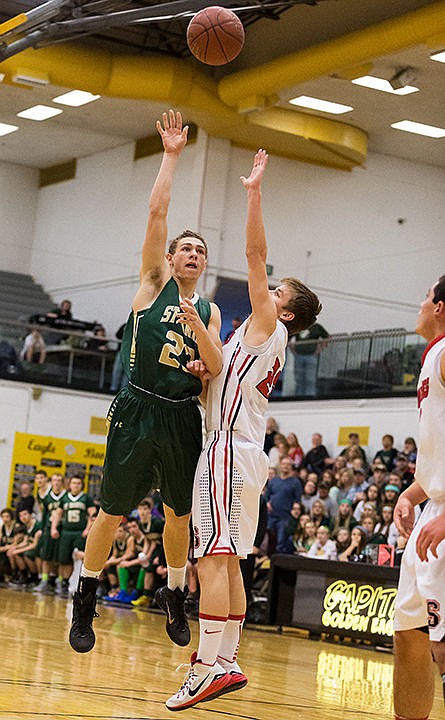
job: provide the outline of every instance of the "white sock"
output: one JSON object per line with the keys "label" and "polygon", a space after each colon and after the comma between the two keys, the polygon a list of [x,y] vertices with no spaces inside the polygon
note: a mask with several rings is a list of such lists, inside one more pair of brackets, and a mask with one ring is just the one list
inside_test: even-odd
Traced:
{"label": "white sock", "polygon": [[89,570],[83,565],[80,573],[80,577],[87,577],[97,579],[100,577],[101,571],[93,571]]}
{"label": "white sock", "polygon": [[229,615],[225,626],[218,654],[220,656],[228,662],[235,662],[237,658],[242,631],[245,615],[241,615],[237,616],[233,615]]}
{"label": "white sock", "polygon": [[174,590],[178,587],[182,590],[184,590],[186,578],[186,566],[178,568],[167,566],[168,570],[168,580],[167,584],[169,589]]}
{"label": "white sock", "polygon": [[226,618],[217,616],[214,616],[199,614],[200,638],[197,654],[197,659],[207,665],[214,665],[218,654],[221,641],[226,623]]}

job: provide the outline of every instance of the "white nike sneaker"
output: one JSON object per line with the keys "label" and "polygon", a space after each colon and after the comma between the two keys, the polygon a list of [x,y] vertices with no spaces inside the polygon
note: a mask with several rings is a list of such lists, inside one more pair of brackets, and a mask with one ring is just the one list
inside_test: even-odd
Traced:
{"label": "white nike sneaker", "polygon": [[247,678],[236,661],[231,662],[220,656],[217,657],[217,662],[220,666],[228,675],[230,679],[228,684],[223,691],[224,694],[230,692],[240,689],[245,686],[248,682]]}
{"label": "white nike sneaker", "polygon": [[182,685],[176,694],[169,698],[166,703],[166,707],[170,710],[175,711],[182,710],[191,707],[199,702],[211,700],[226,692],[225,688],[228,687],[230,680],[229,676],[221,667],[217,662],[212,666],[204,664],[197,659],[196,651],[191,657],[189,670]]}

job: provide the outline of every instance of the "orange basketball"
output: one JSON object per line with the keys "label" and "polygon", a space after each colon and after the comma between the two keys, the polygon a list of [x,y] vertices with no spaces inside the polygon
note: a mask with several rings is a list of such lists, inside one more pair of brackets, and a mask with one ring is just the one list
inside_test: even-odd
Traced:
{"label": "orange basketball", "polygon": [[245,35],[243,25],[239,18],[230,10],[219,6],[211,6],[203,9],[196,14],[189,23],[187,31],[187,43],[192,54],[203,63],[214,66],[226,64],[236,58],[243,47]]}

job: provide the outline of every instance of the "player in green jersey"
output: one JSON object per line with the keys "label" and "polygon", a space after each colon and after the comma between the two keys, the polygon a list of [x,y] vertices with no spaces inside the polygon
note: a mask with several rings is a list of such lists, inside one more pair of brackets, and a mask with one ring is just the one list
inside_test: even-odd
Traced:
{"label": "player in green jersey", "polygon": [[[52,512],[51,521],[51,538],[59,540],[58,554],[57,559],[59,563],[62,580],[60,591],[61,596],[68,597],[69,579],[73,569],[73,552],[75,548],[83,549],[86,538],[93,523],[93,518],[96,514],[96,507],[93,500],[84,490],[84,481],[82,477],[72,476],[69,482],[69,489],[60,501],[60,506]],[[60,523],[61,527],[59,532]]]}
{"label": "player in green jersey", "polygon": [[41,525],[27,509],[24,509],[19,512],[19,521],[23,528],[23,539],[16,545],[11,545],[7,552],[7,556],[14,572],[18,568],[19,574],[17,581],[12,581],[11,585],[23,586],[30,582],[34,584],[37,580],[36,549],[41,535]]}
{"label": "player in green jersey", "polygon": [[0,588],[4,582],[12,576],[12,571],[6,552],[11,547],[14,541],[14,530],[15,526],[14,513],[11,508],[4,508],[0,513],[0,519],[1,523],[0,532]]}
{"label": "player in green jersey", "polygon": [[108,417],[109,429],[101,495],[101,510],[88,538],[78,589],[73,598],[73,620],[70,635],[71,646],[78,652],[88,652],[94,646],[95,638],[92,623],[95,612],[95,594],[100,573],[108,557],[116,529],[121,521],[152,488],[160,488],[165,516],[164,545],[168,568],[168,584],[157,601],[167,614],[167,632],[173,641],[181,645],[189,644],[190,634],[184,610],[186,565],[189,545],[189,521],[194,473],[202,444],[201,414],[193,398],[202,391],[202,382],[188,371],[187,362],[201,358],[212,375],[217,375],[221,369],[220,313],[215,305],[199,298],[196,292],[197,281],[207,267],[207,244],[201,236],[188,230],[172,241],[166,255],[167,217],[175,168],[187,141],[188,126],[183,127],[181,115],[170,110],[156,126],[162,141],[164,150],[161,165],[150,195],[148,225],[142,249],[140,280],[122,342],[122,357],[129,380],[128,386],[120,391],[111,406]]}
{"label": "player in green jersey", "polygon": [[65,496],[66,492],[64,485],[64,477],[59,473],[55,473],[51,476],[50,485],[47,492],[43,496],[37,493],[37,497],[42,514],[41,520],[42,530],[42,535],[37,550],[37,554],[41,561],[41,580],[34,590],[35,593],[49,594],[53,592],[55,588],[54,584],[57,573],[58,556],[59,546],[59,538],[51,538],[51,525],[52,515],[60,506],[62,498]]}
{"label": "player in green jersey", "polygon": [[42,501],[45,496],[50,490],[50,481],[45,470],[40,468],[35,474],[34,478],[35,494],[36,499],[40,509],[41,510]]}

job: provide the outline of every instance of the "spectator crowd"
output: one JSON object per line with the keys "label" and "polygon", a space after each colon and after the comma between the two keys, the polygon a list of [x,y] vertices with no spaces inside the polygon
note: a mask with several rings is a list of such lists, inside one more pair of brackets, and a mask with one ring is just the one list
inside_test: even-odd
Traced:
{"label": "spectator crowd", "polygon": [[349,444],[335,457],[330,456],[320,433],[313,433],[311,446],[305,453],[295,433],[281,434],[274,419],[269,417],[264,448],[270,460],[269,478],[263,492],[267,505],[267,533],[260,550],[269,557],[276,552],[302,555],[311,558],[356,562],[378,563],[378,545],[389,546],[389,557],[393,558],[396,564],[400,561],[405,541],[399,534],[393,521],[393,513],[399,494],[409,486],[414,478],[417,448],[414,438],[407,437],[401,450],[394,447],[394,437],[390,434],[383,435],[381,449],[369,459],[356,432],[349,433]]}
{"label": "spectator crowd", "polygon": [[[260,519],[253,555],[247,559],[243,572],[248,597],[252,600],[252,592],[266,590],[270,556],[276,553],[295,554],[310,558],[351,562],[378,563],[378,545],[394,548],[389,555],[399,563],[404,546],[393,521],[393,511],[399,494],[413,482],[417,450],[415,440],[409,437],[400,451],[395,448],[392,434],[383,435],[381,448],[370,460],[362,446],[357,432],[350,432],[348,445],[335,457],[330,456],[320,433],[313,433],[311,447],[304,452],[295,433],[281,434],[274,418],[268,418],[264,449],[270,460],[269,474],[261,499]],[[76,587],[87,536],[98,512],[98,504],[85,490],[83,477],[75,475],[69,478],[55,472],[50,478],[43,469],[35,474],[34,483],[23,481],[14,507],[1,510],[0,545],[0,586],[47,595],[71,596]],[[164,524],[162,501],[158,493],[153,490],[117,528],[111,552],[102,574],[98,594],[103,602],[136,607],[156,608],[155,591],[166,583],[167,570],[162,541]],[[198,617],[199,586],[191,544],[187,582],[188,586],[187,611],[190,617]]]}
{"label": "spectator crowd", "polygon": [[[1,511],[0,546],[0,586],[20,590],[29,590],[37,594],[52,595],[68,598],[75,591],[88,533],[98,513],[98,505],[85,490],[83,476],[66,477],[56,472],[49,478],[45,470],[41,469],[36,472],[33,483],[25,481],[20,484],[20,493],[13,508],[6,508]],[[143,500],[117,528],[111,552],[101,578],[99,594],[103,601],[139,607],[155,605],[153,598],[156,590],[166,583],[167,570],[162,541],[164,522],[162,502],[155,491]],[[191,614],[197,612],[197,584],[193,561],[189,565],[189,588],[188,609]]]}

